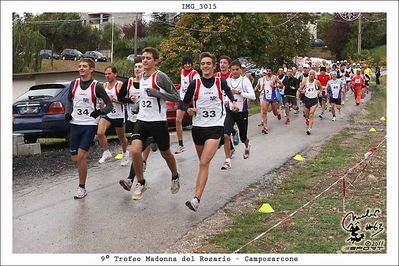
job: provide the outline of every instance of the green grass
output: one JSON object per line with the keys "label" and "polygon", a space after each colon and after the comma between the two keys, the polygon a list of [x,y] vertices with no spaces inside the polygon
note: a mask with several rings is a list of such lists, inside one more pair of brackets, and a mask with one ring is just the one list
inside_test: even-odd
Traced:
{"label": "green grass", "polygon": [[[369,148],[371,144],[382,139],[385,133],[381,131],[370,135],[365,126],[364,132],[354,134],[344,130],[325,143],[315,158],[306,160],[290,170],[286,178],[270,197],[258,200],[259,208],[263,202],[269,203],[276,212],[269,214],[263,214],[254,209],[233,218],[233,224],[227,231],[210,237],[209,242],[223,248],[228,252],[232,252],[247,242],[268,229],[317,195],[330,185],[349,168],[361,160],[365,151]],[[341,181],[337,186],[324,194],[310,205],[250,245],[242,249],[240,253],[335,253],[349,243],[344,241],[350,236],[341,228],[342,210]],[[347,208],[360,213],[367,207],[375,204],[376,190],[362,189],[359,184],[358,188],[351,191],[347,199]],[[385,89],[381,89],[373,95],[373,99],[367,108],[372,118],[380,117],[381,107],[386,105]],[[385,197],[385,184],[380,184],[380,194]],[[385,211],[386,201],[380,200],[381,208]],[[368,187],[369,182],[365,182]]]}
{"label": "green grass", "polygon": [[368,102],[367,106],[369,113],[368,117],[370,120],[379,119],[383,116],[384,117],[386,118],[386,96],[387,98],[386,91],[386,76],[382,76],[380,79],[381,84],[380,85],[376,90],[377,93],[374,94],[372,100]]}

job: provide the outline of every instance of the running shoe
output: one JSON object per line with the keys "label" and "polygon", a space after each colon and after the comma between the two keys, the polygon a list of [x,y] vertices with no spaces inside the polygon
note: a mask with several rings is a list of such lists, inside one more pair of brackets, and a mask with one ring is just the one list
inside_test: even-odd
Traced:
{"label": "running shoe", "polygon": [[263,127],[262,130],[263,135],[264,134],[268,134],[268,130],[267,127]]}
{"label": "running shoe", "polygon": [[109,151],[104,151],[102,156],[99,160],[98,163],[102,164],[103,163],[107,160],[112,158],[112,155],[110,151],[108,150]]}
{"label": "running shoe", "polygon": [[119,183],[125,190],[130,191],[133,183],[132,179],[127,178],[125,179],[121,179],[119,182]]}
{"label": "running shoe", "polygon": [[324,112],[323,112],[319,115],[319,119],[320,117],[322,119],[324,116]]}
{"label": "running shoe", "polygon": [[281,120],[281,114],[279,112],[277,116],[278,120]]}
{"label": "running shoe", "polygon": [[250,154],[250,151],[251,145],[249,142],[247,149],[246,147],[244,153],[243,157],[244,159],[248,159]]}
{"label": "running shoe", "polygon": [[285,122],[285,125],[288,125],[290,123],[290,119],[287,118]]}
{"label": "running shoe", "polygon": [[309,127],[306,132],[308,134],[306,135],[311,135],[311,129]]}
{"label": "running shoe", "polygon": [[191,210],[195,212],[197,211],[199,206],[199,202],[197,198],[195,197],[189,201],[186,201],[185,205]]}
{"label": "running shoe", "polygon": [[84,198],[87,194],[87,193],[86,189],[79,186],[78,187],[76,193],[74,196],[74,199],[80,199]]}
{"label": "running shoe", "polygon": [[238,145],[239,143],[239,135],[237,130],[235,130],[235,134],[233,136],[233,143],[234,145]]}
{"label": "running shoe", "polygon": [[226,170],[231,168],[231,162],[225,161],[222,166],[221,169],[222,170]]}
{"label": "running shoe", "polygon": [[332,121],[336,121],[336,117],[334,116],[333,115]]}
{"label": "running shoe", "polygon": [[344,105],[345,105],[345,101],[343,99],[341,104]]}
{"label": "running shoe", "polygon": [[258,128],[259,127],[263,126],[263,121],[262,121],[258,124]]}
{"label": "running shoe", "polygon": [[309,127],[309,119],[307,117],[305,121],[307,127],[308,125]]}
{"label": "running shoe", "polygon": [[298,114],[299,109],[295,110],[294,109],[294,114]]}
{"label": "running shoe", "polygon": [[230,157],[231,158],[233,158],[234,152],[235,154],[235,149],[232,147],[231,146]]}
{"label": "running shoe", "polygon": [[176,194],[179,191],[180,187],[179,178],[175,179],[172,179],[171,184],[171,190],[172,194]]}
{"label": "running shoe", "polygon": [[137,181],[132,197],[133,200],[140,200],[142,198],[143,192],[147,189],[146,184],[142,185],[138,182]]}
{"label": "running shoe", "polygon": [[175,154],[179,154],[183,152],[184,152],[185,148],[184,146],[179,145],[176,150],[175,153]]}
{"label": "running shoe", "polygon": [[128,165],[129,161],[129,153],[127,150],[124,154],[123,152],[123,156],[121,160],[121,166],[125,166]]}

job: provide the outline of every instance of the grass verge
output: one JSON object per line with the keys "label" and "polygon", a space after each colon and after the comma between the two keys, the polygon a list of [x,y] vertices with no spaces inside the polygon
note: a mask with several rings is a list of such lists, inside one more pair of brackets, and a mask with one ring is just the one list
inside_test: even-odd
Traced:
{"label": "grass verge", "polygon": [[[274,192],[266,197],[258,197],[256,206],[260,206],[265,202],[269,203],[276,212],[269,214],[263,214],[254,209],[235,218],[233,224],[224,232],[207,238],[210,243],[219,247],[227,252],[232,252],[249,241],[270,228],[319,194],[333,183],[355,164],[361,161],[366,151],[372,146],[376,146],[385,136],[386,132],[382,129],[372,134],[367,131],[372,126],[385,129],[385,125],[378,119],[386,114],[386,93],[384,88],[379,89],[373,96],[367,107],[365,114],[355,120],[352,126],[339,133],[324,144],[317,155],[293,166],[288,172],[286,167],[280,174],[285,175],[284,180]],[[341,223],[344,217],[342,195],[342,181],[309,205],[253,243],[242,249],[241,253],[341,253],[343,247],[352,244],[348,239],[352,236],[351,232],[342,228]],[[362,230],[353,233],[359,237],[361,231],[365,235],[363,240],[356,244],[364,244],[366,240],[381,240],[386,242],[385,230],[372,237],[376,230],[371,225],[377,222],[385,229],[386,221],[386,151],[384,143],[374,156],[364,173],[357,177],[359,170],[348,176],[348,181],[353,182],[353,187],[347,184],[346,213],[353,211],[356,215],[361,216],[365,211],[379,209],[381,212],[378,219],[367,218],[360,221],[359,225]],[[371,224],[367,230],[367,223]],[[385,252],[384,248],[378,252]]]}

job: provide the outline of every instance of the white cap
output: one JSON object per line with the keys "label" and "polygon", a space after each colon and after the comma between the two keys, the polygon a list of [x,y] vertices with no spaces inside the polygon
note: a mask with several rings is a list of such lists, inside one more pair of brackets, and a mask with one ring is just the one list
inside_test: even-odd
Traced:
{"label": "white cap", "polygon": [[310,68],[309,64],[306,63],[302,66],[305,68]]}

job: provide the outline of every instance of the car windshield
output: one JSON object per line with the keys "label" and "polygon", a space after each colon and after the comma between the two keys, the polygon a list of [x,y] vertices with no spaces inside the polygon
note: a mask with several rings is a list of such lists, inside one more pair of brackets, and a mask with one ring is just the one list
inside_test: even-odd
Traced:
{"label": "car windshield", "polygon": [[82,54],[81,52],[77,50],[72,50],[75,52],[79,55],[83,55]]}
{"label": "car windshield", "polygon": [[20,101],[36,99],[41,98],[53,98],[59,94],[63,89],[63,87],[46,87],[48,88],[35,89],[31,89],[23,94],[24,95],[19,96],[15,101]]}
{"label": "car windshield", "polygon": [[100,52],[96,51],[93,51],[95,54],[103,57],[103,56]]}

